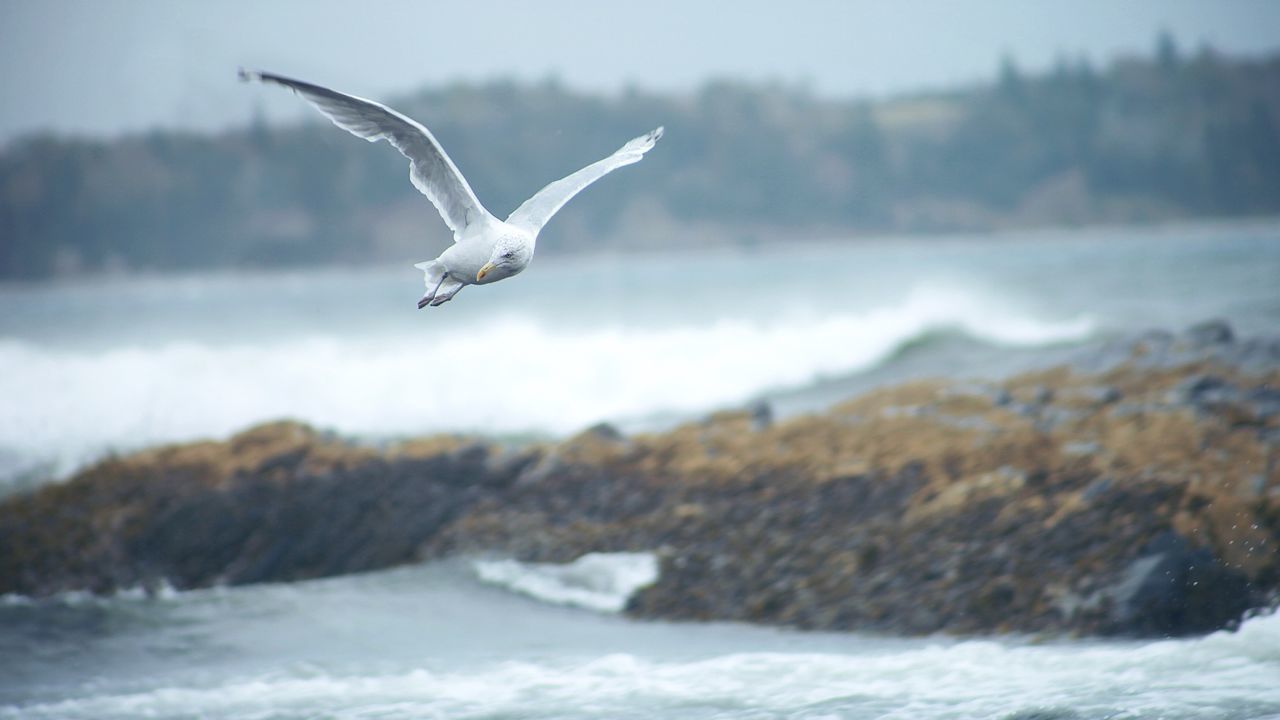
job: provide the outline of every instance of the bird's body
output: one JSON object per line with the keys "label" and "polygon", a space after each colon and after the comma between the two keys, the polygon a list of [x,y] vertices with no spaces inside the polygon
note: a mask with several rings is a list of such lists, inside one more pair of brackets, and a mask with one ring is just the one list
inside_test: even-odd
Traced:
{"label": "bird's body", "polygon": [[[515,275],[527,267],[532,258],[536,244],[535,235],[502,221],[492,219],[483,225],[475,224],[472,232],[464,234],[434,260],[414,265],[424,271],[428,291],[419,302],[419,309],[429,304],[436,305],[446,302],[465,286],[488,284]],[[517,256],[503,266],[496,266],[481,274],[490,263],[499,245],[510,248]]]}
{"label": "bird's body", "polygon": [[486,226],[483,231],[464,237],[448,248],[436,260],[445,264],[454,272],[463,275],[462,280],[471,279],[467,284],[487,284],[509,276],[494,277],[500,273],[490,273],[481,279],[475,279],[479,272],[489,260],[497,244],[504,241],[510,244],[529,248],[529,256],[522,267],[530,260],[537,241],[534,236],[504,222],[495,221]]}
{"label": "bird's body", "polygon": [[241,71],[241,79],[275,83],[294,90],[340,127],[371,142],[385,139],[410,160],[410,181],[431,200],[454,235],[454,244],[433,260],[414,265],[423,271],[427,289],[417,307],[436,306],[448,301],[467,285],[493,283],[524,271],[533,257],[538,233],[555,212],[582,189],[614,169],[639,161],[663,134],[661,127],[624,145],[617,152],[543,188],[513,212],[505,222],[493,216],[481,204],[457,168],[425,127],[381,104],[275,74]]}

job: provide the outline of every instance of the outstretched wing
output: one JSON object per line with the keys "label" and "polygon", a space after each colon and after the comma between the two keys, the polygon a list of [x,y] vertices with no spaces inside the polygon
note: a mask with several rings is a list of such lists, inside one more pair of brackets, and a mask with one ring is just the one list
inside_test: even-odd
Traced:
{"label": "outstretched wing", "polygon": [[341,93],[316,85],[268,73],[242,70],[240,76],[242,80],[257,80],[281,85],[293,90],[310,103],[339,127],[370,142],[385,139],[410,161],[410,180],[416,188],[430,199],[454,234],[456,241],[467,226],[492,217],[481,204],[464,178],[430,132],[417,122],[379,103]]}
{"label": "outstretched wing", "polygon": [[615,169],[638,162],[663,134],[663,128],[659,127],[645,135],[631,140],[613,154],[566,177],[549,184],[520,206],[508,217],[507,222],[527,230],[535,235],[558,210],[581,190]]}

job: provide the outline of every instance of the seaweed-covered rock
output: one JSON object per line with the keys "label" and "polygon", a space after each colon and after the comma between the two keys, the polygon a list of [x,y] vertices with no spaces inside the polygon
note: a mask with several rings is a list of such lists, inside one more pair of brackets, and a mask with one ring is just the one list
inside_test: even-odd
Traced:
{"label": "seaweed-covered rock", "polygon": [[317,577],[463,553],[502,552],[524,560],[559,562],[597,551],[653,551],[662,560],[659,580],[633,597],[627,612],[641,617],[762,622],[820,629],[862,629],[899,633],[1029,632],[1148,635],[1199,633],[1230,626],[1248,609],[1277,602],[1280,592],[1280,414],[1275,411],[1280,365],[1275,342],[1206,331],[1194,342],[1161,333],[1109,345],[1091,358],[993,383],[923,381],[882,388],[809,416],[766,420],[758,410],[725,411],[662,433],[626,436],[604,425],[554,445],[514,450],[454,437],[422,438],[375,451],[288,422],[260,427],[223,442],[167,447],[101,463],[65,483],[0,502],[0,592],[40,594],[72,589],[103,591],[166,581],[180,587]]}
{"label": "seaweed-covered rock", "polygon": [[1143,635],[1166,635],[1208,632],[1235,623],[1249,607],[1251,596],[1248,580],[1243,572],[1226,566],[1206,548],[1195,546],[1186,539],[1172,532],[1166,532],[1154,538],[1124,571],[1118,583],[1106,593],[1112,604],[1111,617],[1116,630]]}
{"label": "seaweed-covered rock", "polygon": [[1102,372],[1081,373],[1062,366],[993,384],[917,382],[877,390],[821,413],[760,426],[743,412],[725,412],[665,433],[633,437],[629,444],[576,442],[538,482],[480,502],[426,544],[428,556],[498,550],[527,560],[566,561],[590,551],[658,551],[663,561],[660,579],[634,597],[628,611],[639,616],[698,620],[729,619],[827,629],[863,629],[905,633],[1014,631],[1093,634],[1178,635],[1231,626],[1247,608],[1275,603],[1280,576],[1280,449],[1276,418],[1248,407],[1280,382],[1276,366],[1262,371],[1216,345],[1207,352],[1157,356],[1136,349],[1128,362],[1109,362]]}
{"label": "seaweed-covered rock", "polygon": [[494,448],[447,437],[410,443],[381,452],[348,444],[293,422],[260,426],[220,443],[207,442],[168,447],[98,464],[69,481],[0,503],[0,592],[40,595],[77,588],[107,593],[124,587],[150,587],[163,582],[181,588],[308,578],[366,570],[413,561],[420,544],[475,500],[510,483],[521,465],[493,463]]}

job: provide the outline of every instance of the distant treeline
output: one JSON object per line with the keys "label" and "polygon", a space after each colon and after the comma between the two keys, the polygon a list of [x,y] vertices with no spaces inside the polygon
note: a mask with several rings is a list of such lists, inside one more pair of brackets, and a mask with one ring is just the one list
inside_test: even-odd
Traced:
{"label": "distant treeline", "polygon": [[[667,136],[645,160],[598,183],[556,217],[539,240],[543,250],[755,242],[812,235],[954,230],[1280,213],[1280,56],[1259,60],[1231,59],[1207,50],[1183,56],[1165,39],[1151,58],[1118,60],[1102,70],[1083,62],[1063,62],[1046,74],[1026,75],[1008,61],[990,85],[876,101],[829,101],[795,87],[715,82],[690,95],[658,95],[635,90],[608,97],[575,93],[553,82],[527,86],[504,82],[426,90],[390,103],[431,127],[492,213],[503,217],[540,186],[612,151],[628,139],[663,123]],[[83,271],[421,260],[436,254],[448,237],[433,209],[408,183],[406,162],[386,145],[371,146],[319,120],[292,127],[252,126],[219,135],[157,132],[104,142],[40,136],[14,141],[0,153],[0,277],[36,278]]]}

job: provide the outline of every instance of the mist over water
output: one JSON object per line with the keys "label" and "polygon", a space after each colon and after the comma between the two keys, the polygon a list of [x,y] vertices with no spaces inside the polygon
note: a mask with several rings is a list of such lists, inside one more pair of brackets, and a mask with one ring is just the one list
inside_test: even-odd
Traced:
{"label": "mist over water", "polygon": [[288,417],[369,439],[443,431],[491,435],[563,435],[603,420],[643,428],[763,397],[774,398],[794,412],[841,400],[839,389],[868,376],[879,382],[920,374],[991,376],[1018,369],[1055,348],[1157,327],[1176,329],[1212,317],[1225,317],[1244,333],[1280,326],[1280,228],[1271,223],[1144,230],[1102,230],[986,238],[892,239],[840,244],[807,241],[750,251],[701,251],[670,255],[540,257],[526,274],[504,284],[467,290],[440,310],[415,311],[421,276],[412,267],[115,279],[0,287],[0,461],[0,482],[24,474],[59,475],[102,454],[166,442],[227,435],[257,422]]}

